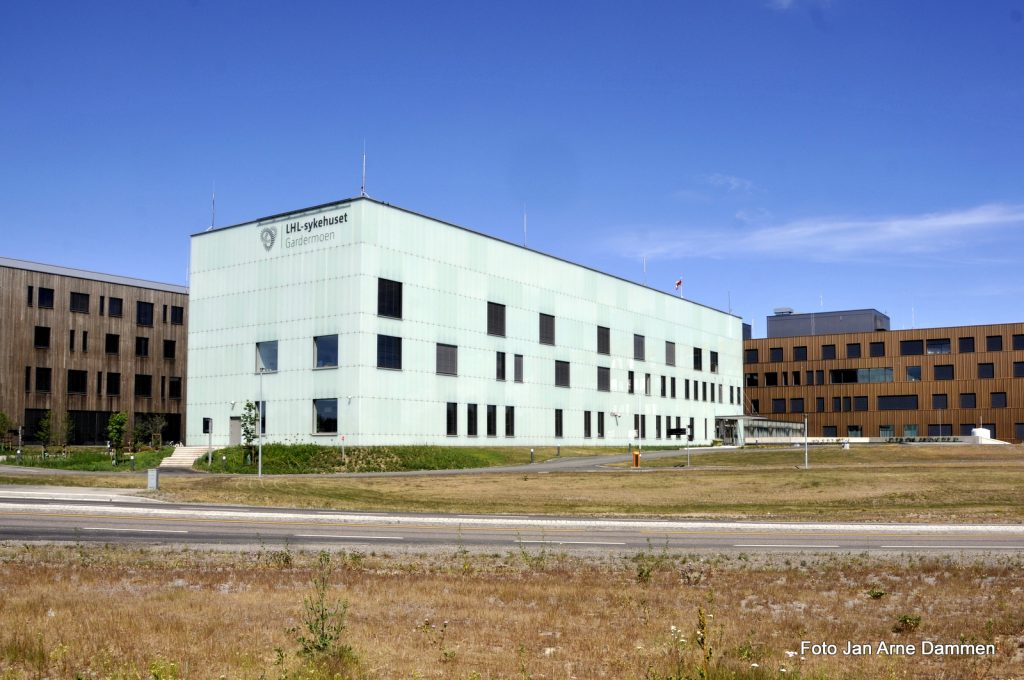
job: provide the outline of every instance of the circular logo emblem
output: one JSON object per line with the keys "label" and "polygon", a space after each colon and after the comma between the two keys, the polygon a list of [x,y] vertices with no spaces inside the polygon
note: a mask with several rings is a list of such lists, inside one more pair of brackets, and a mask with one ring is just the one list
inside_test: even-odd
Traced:
{"label": "circular logo emblem", "polygon": [[266,251],[270,251],[275,244],[277,232],[276,227],[266,227],[261,230],[260,237],[261,241]]}

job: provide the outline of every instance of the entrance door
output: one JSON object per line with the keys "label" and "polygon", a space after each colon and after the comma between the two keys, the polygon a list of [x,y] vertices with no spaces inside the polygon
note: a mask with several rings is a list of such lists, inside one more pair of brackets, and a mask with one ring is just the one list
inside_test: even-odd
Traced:
{"label": "entrance door", "polygon": [[229,446],[236,446],[241,444],[241,417],[230,417],[229,440]]}

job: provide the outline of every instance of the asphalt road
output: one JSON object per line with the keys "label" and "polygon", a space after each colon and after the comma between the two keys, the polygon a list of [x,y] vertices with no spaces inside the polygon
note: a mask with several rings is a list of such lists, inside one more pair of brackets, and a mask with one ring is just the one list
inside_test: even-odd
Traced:
{"label": "asphalt road", "polygon": [[116,489],[5,487],[0,488],[0,540],[17,542],[40,541],[165,544],[212,548],[275,546],[302,548],[421,550],[436,548],[461,548],[501,552],[518,548],[617,553],[667,549],[672,552],[856,552],[903,553],[1011,553],[1024,551],[1024,525],[950,525],[735,522],[620,519],[589,519],[564,517],[457,515],[347,512],[161,503],[132,497]]}

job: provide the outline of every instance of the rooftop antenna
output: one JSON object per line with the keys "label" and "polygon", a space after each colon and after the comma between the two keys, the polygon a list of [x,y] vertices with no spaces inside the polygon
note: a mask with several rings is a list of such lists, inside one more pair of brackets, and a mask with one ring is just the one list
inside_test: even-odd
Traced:
{"label": "rooftop antenna", "polygon": [[731,291],[727,291],[728,301],[728,311],[731,315],[732,312],[731,301]]}
{"label": "rooftop antenna", "polygon": [[643,281],[645,288],[648,284],[647,277],[646,256],[642,256],[643,270]]}
{"label": "rooftop antenna", "polygon": [[209,227],[206,231],[212,231],[215,227],[215,181],[214,179],[213,186],[211,202],[211,223]]}
{"label": "rooftop antenna", "polygon": [[523,208],[523,227],[524,243],[524,247],[527,247],[527,218],[526,205],[524,201]]}
{"label": "rooftop antenna", "polygon": [[366,148],[365,139],[363,140],[362,163],[362,170],[361,193],[360,192],[361,197],[367,197],[366,188]]}

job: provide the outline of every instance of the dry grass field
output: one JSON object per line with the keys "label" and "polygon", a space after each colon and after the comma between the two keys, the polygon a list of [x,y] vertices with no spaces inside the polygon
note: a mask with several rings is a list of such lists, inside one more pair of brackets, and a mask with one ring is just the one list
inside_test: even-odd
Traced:
{"label": "dry grass field", "polygon": [[[326,602],[348,602],[347,627],[324,654],[300,655],[304,598],[311,596],[311,578],[318,572],[316,555],[283,550],[229,553],[160,549],[0,544],[0,678],[332,678],[331,648],[350,647],[355,661],[333,664],[334,677],[376,678],[657,679],[700,677],[706,661],[709,678],[1011,678],[1024,676],[1024,576],[1020,557],[993,557],[975,562],[916,558],[894,559],[811,555],[707,557],[670,555],[654,550],[620,557],[589,558],[539,551],[479,555],[457,550],[430,555],[334,553]],[[995,654],[958,656],[920,655],[816,656],[800,650],[801,640],[835,643],[841,651],[846,643],[967,643],[994,644]],[[700,607],[706,608],[706,626],[699,632]]]}

